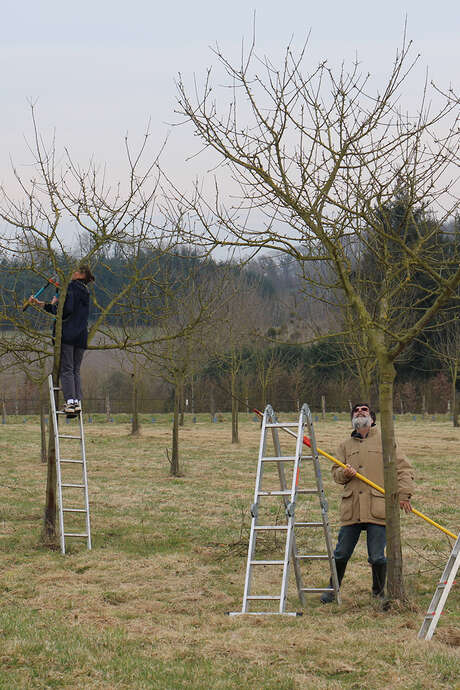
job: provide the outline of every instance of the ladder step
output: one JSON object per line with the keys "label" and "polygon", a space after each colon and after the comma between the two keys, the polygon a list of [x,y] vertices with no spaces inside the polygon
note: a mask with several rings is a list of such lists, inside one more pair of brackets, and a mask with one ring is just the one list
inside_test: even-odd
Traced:
{"label": "ladder step", "polygon": [[61,487],[74,488],[85,488],[85,485],[83,484],[65,483],[61,483]]}
{"label": "ladder step", "polygon": [[321,522],[295,522],[295,526],[310,527],[323,527],[323,523]]}
{"label": "ladder step", "polygon": [[76,439],[81,440],[81,438],[80,436],[61,434],[59,434],[58,437],[61,438],[72,439]]}
{"label": "ladder step", "polygon": [[252,565],[284,565],[284,560],[251,560],[250,563]]}
{"label": "ladder step", "polygon": [[284,423],[281,422],[277,423],[269,423],[265,425],[265,428],[279,428],[294,427],[298,428],[298,422],[286,422]]}
{"label": "ladder step", "polygon": [[263,530],[287,530],[289,526],[285,525],[259,525],[261,526],[256,526],[255,525],[254,530],[258,531]]}
{"label": "ladder step", "polygon": [[74,512],[85,513],[87,512],[86,509],[70,508],[62,508],[63,512]]}
{"label": "ladder step", "polygon": [[[275,491],[262,491],[258,492],[257,496],[290,496],[292,492],[291,490],[277,490],[279,491],[273,490]],[[298,494],[317,494],[319,493],[317,489],[300,489],[295,492]]]}
{"label": "ladder step", "polygon": [[310,560],[316,560],[329,559],[329,557],[326,553],[326,555],[313,555],[307,554],[305,555],[297,555],[296,557],[297,559]]}
{"label": "ladder step", "polygon": [[245,597],[249,600],[280,600],[280,596],[259,596],[253,595],[251,596],[250,596]]}
{"label": "ladder step", "polygon": [[83,460],[65,459],[61,458],[60,461],[60,463],[70,463],[79,464],[83,464]]}
{"label": "ladder step", "polygon": [[277,456],[275,457],[263,457],[261,458],[262,462],[278,462],[291,461],[295,461],[297,458],[297,456]]}
{"label": "ladder step", "polygon": [[302,593],[303,592],[311,593],[328,592],[335,592],[334,588],[329,587],[319,588],[315,588],[309,587],[307,588],[301,588]]}
{"label": "ladder step", "polygon": [[85,539],[88,535],[85,533],[64,533],[64,536],[67,537],[85,537]]}

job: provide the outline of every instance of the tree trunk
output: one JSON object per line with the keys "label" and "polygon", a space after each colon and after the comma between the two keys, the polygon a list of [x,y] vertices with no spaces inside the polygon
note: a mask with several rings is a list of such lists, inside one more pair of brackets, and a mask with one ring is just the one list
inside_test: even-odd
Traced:
{"label": "tree trunk", "polygon": [[138,380],[136,364],[134,364],[134,368],[132,378],[132,417],[131,436],[138,436],[140,433],[140,427],[138,405]]}
{"label": "tree trunk", "polygon": [[[49,433],[47,463],[47,477],[43,533],[43,540],[45,544],[52,546],[56,544],[56,521],[57,499],[57,488],[56,455],[55,442],[51,412],[49,408]],[[59,347],[59,359],[55,354],[53,370],[53,381],[55,387],[59,379],[60,349]],[[59,403],[59,393],[56,389],[54,393],[56,409]]]}
{"label": "tree trunk", "polygon": [[110,401],[110,397],[109,392],[106,392],[105,401],[106,416],[107,422],[110,422],[111,414]]}
{"label": "tree trunk", "polygon": [[[49,436],[48,447],[47,478],[42,539],[45,544],[52,547],[57,546],[56,535],[57,487],[56,454],[53,426],[50,408],[49,413]],[[61,354],[62,322],[63,307],[67,290],[67,286],[63,286],[60,294],[60,298],[56,318],[56,329],[53,348],[53,359],[52,378],[54,387],[58,386],[59,378]],[[56,409],[59,405],[59,391],[55,389],[54,394]]]}
{"label": "tree trunk", "polygon": [[403,601],[405,597],[400,527],[400,516],[396,458],[396,448],[393,415],[393,389],[396,371],[392,362],[382,358],[379,362],[380,383],[379,388],[384,476],[386,519],[387,553],[388,567],[387,571],[388,577],[388,595],[390,599],[398,599]]}
{"label": "tree trunk", "polygon": [[172,454],[170,462],[170,474],[173,476],[180,476],[179,451],[179,411],[180,389],[180,384],[176,382],[174,388],[173,426],[172,433]]}
{"label": "tree trunk", "polygon": [[184,400],[185,396],[184,387],[185,389],[183,382],[181,381],[180,385],[179,406],[179,426],[183,427],[184,425],[184,406],[185,408]]}
{"label": "tree trunk", "polygon": [[4,397],[3,396],[2,403],[2,424],[6,424],[7,423],[7,419],[6,402]]}
{"label": "tree trunk", "polygon": [[238,401],[236,397],[236,374],[232,373],[231,381],[232,405],[232,444],[236,444],[239,443],[238,415],[239,408]]}
{"label": "tree trunk", "polygon": [[215,405],[214,386],[213,382],[209,379],[209,402],[210,408],[211,420],[213,420],[215,415],[216,409]]}
{"label": "tree trunk", "polygon": [[138,436],[140,433],[139,408],[139,386],[138,367],[136,358],[134,356],[133,362],[132,385],[131,407],[132,411],[131,436]]}
{"label": "tree trunk", "polygon": [[460,396],[457,395],[456,387],[457,371],[457,367],[455,367],[452,379],[452,407],[453,427],[459,427],[460,400]]}
{"label": "tree trunk", "polygon": [[41,462],[46,464],[47,460],[47,454],[46,431],[46,417],[45,413],[46,407],[46,401],[44,391],[44,384],[40,384],[39,388],[40,402],[39,400],[40,409],[39,407],[40,421],[41,443]]}

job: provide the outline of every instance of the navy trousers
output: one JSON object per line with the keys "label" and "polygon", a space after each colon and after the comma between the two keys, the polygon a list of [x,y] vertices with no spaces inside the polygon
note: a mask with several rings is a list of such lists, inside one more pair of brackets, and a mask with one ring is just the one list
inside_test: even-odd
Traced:
{"label": "navy trousers", "polygon": [[367,534],[367,540],[368,562],[371,564],[382,564],[386,563],[385,549],[386,543],[386,533],[385,526],[371,523],[357,523],[352,525],[342,526],[339,531],[338,540],[334,553],[335,560],[340,561],[347,562],[351,556],[359,539],[361,532],[365,530]]}

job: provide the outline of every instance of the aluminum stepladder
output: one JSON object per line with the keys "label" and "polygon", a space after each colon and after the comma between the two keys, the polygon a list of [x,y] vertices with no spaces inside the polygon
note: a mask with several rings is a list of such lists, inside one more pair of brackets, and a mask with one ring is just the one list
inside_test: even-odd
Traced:
{"label": "aluminum stepladder", "polygon": [[[300,603],[305,606],[305,593],[318,593],[326,591],[334,591],[338,603],[340,603],[340,595],[328,518],[328,509],[323,487],[311,414],[308,407],[305,403],[301,408],[298,423],[279,423],[271,406],[267,405],[263,416],[254,497],[254,501],[251,507],[252,516],[243,599],[241,611],[229,612],[230,616],[243,615],[302,615],[297,612],[286,612],[286,604],[290,565],[292,559]],[[282,567],[280,595],[251,595],[253,568],[260,566]],[[255,559],[257,536],[258,532],[276,530],[285,532],[284,560],[259,560]],[[303,587],[300,562],[307,560],[328,559],[333,587]],[[309,527],[314,528],[323,527],[327,554],[298,554],[296,544],[296,529]],[[277,495],[283,498],[287,525],[258,525],[258,518],[260,499]],[[296,499],[299,494],[318,494],[322,518],[321,522],[296,522],[295,517]],[[277,462],[280,490],[262,490],[264,464]],[[315,471],[316,489],[300,489],[301,465],[303,461],[312,461]],[[295,456],[282,456],[278,434],[280,428],[296,437],[296,445]],[[279,602],[278,611],[249,611],[250,602],[263,600]],[[311,454],[303,456],[303,442],[305,426],[307,426],[311,444]],[[270,429],[273,438],[274,456],[266,456],[267,434]],[[290,488],[287,487],[284,468],[286,463],[292,463],[292,479]],[[297,433],[293,432],[291,428],[297,428]]]}
{"label": "aluminum stepladder", "polygon": [[[91,550],[91,535],[86,456],[83,420],[83,415],[82,411],[77,416],[79,424],[79,435],[60,433],[58,417],[66,414],[56,409],[55,392],[61,389],[54,386],[52,376],[49,374],[48,381],[50,400],[50,410],[53,427],[55,447],[58,507],[61,552],[64,554],[66,550],[65,538],[85,538],[87,542],[87,548]],[[85,515],[85,532],[66,532],[64,526],[64,513]],[[61,457],[61,439],[79,440],[80,450],[80,458],[74,459]],[[74,497],[76,491],[83,492],[83,501],[77,507],[64,505],[63,498],[63,489]],[[77,481],[63,481],[63,466],[76,469],[79,465],[82,471]]]}
{"label": "aluminum stepladder", "polygon": [[440,580],[438,584],[418,634],[418,639],[430,640],[434,633],[440,616],[443,610],[444,606],[460,565],[460,534],[455,543]]}

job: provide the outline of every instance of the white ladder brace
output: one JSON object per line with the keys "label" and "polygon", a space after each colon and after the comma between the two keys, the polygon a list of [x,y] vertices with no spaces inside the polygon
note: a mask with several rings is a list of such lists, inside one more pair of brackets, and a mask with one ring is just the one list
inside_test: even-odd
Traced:
{"label": "white ladder brace", "polygon": [[[298,593],[301,604],[305,604],[305,593],[314,593],[334,590],[337,602],[341,602],[328,519],[327,502],[325,498],[311,415],[308,405],[304,404],[301,409],[298,423],[279,423],[271,406],[266,407],[263,417],[254,498],[254,502],[251,507],[252,516],[242,609],[236,612],[229,612],[231,616],[246,614],[253,615],[302,615],[297,612],[286,612],[286,604],[290,563],[292,559],[295,573]],[[280,595],[251,596],[252,569],[256,565],[266,565],[283,566]],[[255,556],[257,532],[261,530],[277,530],[285,532],[286,537],[283,561],[275,560],[255,560]],[[332,587],[307,588],[303,587],[300,569],[300,560],[309,558],[323,558],[329,560]],[[328,554],[320,555],[299,555],[296,548],[295,531],[295,527],[323,526]],[[260,497],[275,495],[283,497],[288,525],[258,525],[257,520]],[[295,522],[295,507],[298,494],[319,494],[322,519],[321,523]],[[277,462],[281,491],[262,491],[263,465],[267,462]],[[312,459],[315,471],[316,489],[299,489],[299,479],[302,459]],[[282,456],[278,433],[280,428],[285,430],[296,438],[296,450],[294,456]],[[249,611],[249,605],[252,600],[271,600],[279,602],[279,611]],[[302,456],[304,430],[307,424],[311,443],[311,456]],[[275,452],[275,456],[265,456],[266,434],[271,429]],[[293,467],[291,488],[287,489],[284,467],[284,462],[293,462]],[[297,427],[297,434],[289,431],[288,427]]]}
{"label": "white ladder brace", "polygon": [[430,640],[434,633],[440,616],[443,610],[444,606],[460,565],[460,534],[455,543],[440,580],[438,584],[418,634],[418,639]]}
{"label": "white ladder brace", "polygon": [[[65,555],[66,547],[65,538],[85,538],[87,542],[87,549],[91,550],[91,535],[86,456],[83,420],[83,412],[78,413],[79,429],[79,435],[59,433],[59,427],[58,416],[66,414],[56,409],[55,392],[61,389],[54,386],[51,373],[48,378],[51,417],[53,429],[55,448],[57,486],[58,510],[61,552]],[[66,532],[64,526],[64,513],[85,514],[85,532]],[[81,457],[76,459],[61,458],[60,439],[71,439],[80,441]],[[78,489],[83,490],[83,504],[76,507],[68,507],[63,504],[63,489]],[[63,464],[72,465],[81,465],[81,479],[78,483],[72,482],[63,482]]]}

